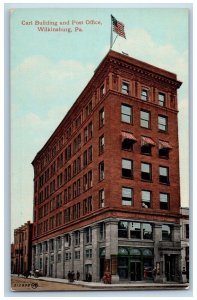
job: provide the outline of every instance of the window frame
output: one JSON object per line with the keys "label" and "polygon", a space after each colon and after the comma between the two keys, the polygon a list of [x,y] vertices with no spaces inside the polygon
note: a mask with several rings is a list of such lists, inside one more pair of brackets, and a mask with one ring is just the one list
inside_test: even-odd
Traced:
{"label": "window frame", "polygon": [[99,112],[99,128],[102,128],[104,126],[105,122],[105,115],[104,106]]}
{"label": "window frame", "polygon": [[[169,175],[169,167],[165,166],[161,166],[160,164],[159,169],[159,183],[161,184],[165,184],[169,185],[170,184]],[[161,175],[161,168],[165,169],[167,172],[167,176],[163,175]],[[165,176],[166,180],[161,179],[164,178]]]}
{"label": "window frame", "polygon": [[[121,93],[125,95],[129,95],[130,93],[130,83],[128,81],[124,80],[122,80],[121,87]],[[127,88],[124,88],[125,87]]]}
{"label": "window frame", "polygon": [[[126,158],[122,158],[122,178],[131,179],[133,179],[133,160],[128,159]],[[131,166],[130,168],[123,168],[123,163],[125,162],[129,162]],[[124,175],[124,173],[129,172],[128,170],[130,170],[130,175],[128,176]],[[124,171],[125,170],[127,171]]]}
{"label": "window frame", "polygon": [[[151,112],[146,110],[140,110],[140,127],[148,129],[152,128],[151,127]],[[148,118],[149,119],[146,119],[142,117],[142,113],[143,113],[147,114]],[[145,126],[143,125],[143,122],[145,122],[149,125]]]}
{"label": "window frame", "polygon": [[[161,92],[159,92],[158,95],[158,102],[159,106],[164,107],[166,106],[166,94]],[[160,96],[163,96],[163,99],[160,98]]]}
{"label": "window frame", "polygon": [[[133,202],[134,197],[133,188],[128,187],[124,186],[122,188],[122,202],[121,202],[123,206],[128,206],[132,207],[133,205],[134,200]],[[125,197],[124,193],[124,189],[125,191],[126,189],[130,191],[130,193],[131,197]],[[130,199],[131,200],[126,200],[126,199]]]}
{"label": "window frame", "polygon": [[[141,180],[149,182],[153,181],[152,180],[152,164],[145,162],[141,162]],[[142,171],[142,165],[146,165],[149,166],[149,172],[146,172]],[[143,173],[148,174],[149,174],[149,178],[147,179],[148,178],[143,178],[143,174],[142,176]]]}
{"label": "window frame", "polygon": [[[163,115],[158,115],[158,126],[158,130],[162,132],[167,132],[168,130],[168,117]],[[162,124],[159,120],[161,118],[165,120],[165,124]]]}
{"label": "window frame", "polygon": [[[169,198],[169,193],[162,192],[161,191],[159,195],[160,203],[160,209],[165,210],[169,210],[169,202],[170,196]],[[167,201],[162,201],[161,197],[162,195],[166,195],[167,197]],[[163,206],[162,208],[162,203],[167,203],[167,206],[165,207]]]}
{"label": "window frame", "polygon": [[[146,88],[142,88],[141,91],[140,99],[143,101],[147,102],[149,97],[149,90]],[[144,91],[146,94],[145,96],[143,93]]]}
{"label": "window frame", "polygon": [[[133,110],[132,106],[126,103],[121,103],[121,122],[129,124],[132,124],[133,122]],[[128,108],[130,109],[130,113],[128,114],[123,112],[124,107]],[[128,122],[125,118],[124,120],[124,117],[129,118],[129,120]]]}
{"label": "window frame", "polygon": [[[101,181],[105,179],[105,170],[104,161],[101,161],[99,164],[99,181]],[[103,166],[103,170],[102,168]]]}
{"label": "window frame", "polygon": [[[152,202],[152,192],[149,190],[141,190],[141,199],[142,207],[145,208],[151,208]],[[143,193],[144,192],[148,193],[149,197],[149,199],[147,200],[144,198]]]}

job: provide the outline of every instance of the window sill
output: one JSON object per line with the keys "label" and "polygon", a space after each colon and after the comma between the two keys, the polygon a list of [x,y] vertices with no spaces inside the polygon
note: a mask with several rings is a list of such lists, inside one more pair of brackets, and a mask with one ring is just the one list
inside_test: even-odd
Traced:
{"label": "window sill", "polygon": [[122,120],[121,119],[121,123],[126,124],[133,125],[133,122],[126,122]]}
{"label": "window sill", "polygon": [[165,183],[163,182],[159,182],[159,184],[170,186],[170,182]]}
{"label": "window sill", "polygon": [[141,179],[142,182],[154,183],[153,182],[152,180]]}
{"label": "window sill", "polygon": [[133,180],[134,179],[133,175],[132,177],[127,177],[123,176],[120,178],[124,179]]}
{"label": "window sill", "polygon": [[166,130],[164,130],[158,129],[158,132],[161,133],[166,133],[167,135],[168,131]]}
{"label": "window sill", "polygon": [[144,127],[140,125],[141,128],[149,130],[152,130],[151,127]]}
{"label": "window sill", "polygon": [[164,156],[160,156],[159,154],[159,158],[162,159],[170,160],[169,159],[169,157]]}

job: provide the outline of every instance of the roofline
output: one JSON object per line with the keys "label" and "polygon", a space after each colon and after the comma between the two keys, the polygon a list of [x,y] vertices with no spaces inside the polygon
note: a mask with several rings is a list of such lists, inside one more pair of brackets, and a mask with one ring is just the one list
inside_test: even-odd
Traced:
{"label": "roofline", "polygon": [[68,110],[66,114],[62,120],[53,132],[49,138],[43,146],[37,153],[31,163],[33,166],[35,161],[39,155],[43,150],[50,142],[58,131],[61,126],[64,122],[69,116],[77,103],[82,96],[86,93],[86,91],[93,81],[94,81],[100,70],[100,68],[105,62],[109,58],[119,59],[128,63],[132,65],[159,75],[170,79],[179,83],[179,88],[181,85],[183,83],[177,80],[177,76],[176,74],[157,67],[129,56],[130,55],[123,54],[116,51],[110,49],[108,52],[101,61],[95,70],[93,75],[84,88],[72,105],[70,109]]}

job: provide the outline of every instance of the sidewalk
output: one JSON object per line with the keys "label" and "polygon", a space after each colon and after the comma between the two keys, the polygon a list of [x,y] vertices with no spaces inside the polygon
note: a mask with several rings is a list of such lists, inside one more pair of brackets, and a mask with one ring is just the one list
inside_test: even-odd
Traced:
{"label": "sidewalk", "polygon": [[131,281],[126,282],[122,282],[114,284],[105,284],[102,282],[96,282],[76,281],[76,280],[72,283],[70,282],[66,279],[47,277],[39,277],[38,280],[43,280],[43,281],[63,283],[74,285],[84,286],[85,287],[89,287],[92,289],[103,289],[107,290],[114,289],[122,289],[145,290],[152,289],[150,290],[157,289],[188,289],[190,284],[186,283],[181,283],[173,282],[163,283],[143,282],[145,281],[137,282],[129,282]]}

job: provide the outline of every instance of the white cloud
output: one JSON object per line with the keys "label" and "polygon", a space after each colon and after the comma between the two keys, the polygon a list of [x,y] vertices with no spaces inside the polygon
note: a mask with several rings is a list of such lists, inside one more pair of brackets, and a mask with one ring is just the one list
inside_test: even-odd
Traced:
{"label": "white cloud", "polygon": [[[21,102],[18,104],[27,105],[39,105],[43,103],[47,106],[54,105],[54,101],[69,102],[76,98],[84,87],[93,74],[94,67],[89,64],[83,64],[77,61],[71,60],[63,60],[56,62],[51,61],[50,59],[44,56],[32,56],[27,58],[12,71],[12,102],[19,101]],[[29,102],[33,100],[33,104]]]}

